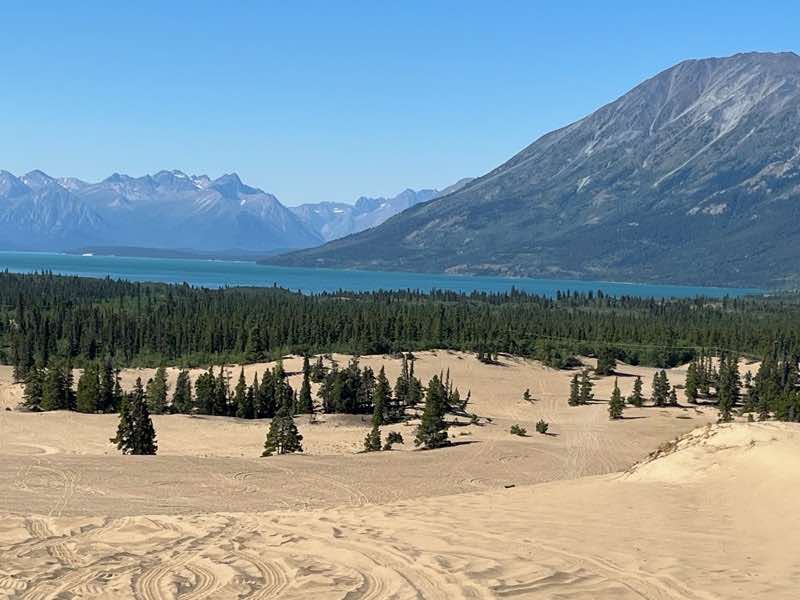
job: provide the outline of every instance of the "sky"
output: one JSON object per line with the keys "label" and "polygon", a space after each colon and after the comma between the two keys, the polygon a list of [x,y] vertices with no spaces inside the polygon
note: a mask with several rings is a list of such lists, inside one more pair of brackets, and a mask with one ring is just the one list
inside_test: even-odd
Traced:
{"label": "sky", "polygon": [[406,188],[442,188],[465,176],[479,176],[499,165],[541,135],[580,118],[621,95],[641,81],[682,60],[754,51],[800,51],[800,3],[787,1],[537,2],[533,1],[277,2],[43,2],[4,0],[0,60],[4,79],[0,94],[0,168],[19,174],[38,168],[54,176],[75,176],[95,182],[117,171],[136,176],[171,168],[214,177],[236,171],[245,182],[271,192],[288,205],[328,200],[352,202],[359,196],[393,195]]}

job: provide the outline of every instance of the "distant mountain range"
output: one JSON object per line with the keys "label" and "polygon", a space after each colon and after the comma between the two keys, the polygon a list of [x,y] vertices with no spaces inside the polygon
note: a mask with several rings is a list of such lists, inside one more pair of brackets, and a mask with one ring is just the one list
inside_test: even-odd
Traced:
{"label": "distant mountain range", "polygon": [[407,189],[392,198],[376,197],[361,197],[353,204],[326,202],[305,204],[290,208],[302,221],[325,241],[337,239],[378,225],[393,216],[413,206],[451,192],[467,184],[472,179],[466,178],[441,191],[433,189],[412,190]]}
{"label": "distant mountain range", "polygon": [[56,179],[40,171],[33,171],[21,177],[0,170],[0,249],[66,251],[122,255],[248,257],[265,256],[276,252],[319,245],[325,241],[377,225],[387,218],[416,203],[435,197],[436,190],[407,190],[394,198],[362,198],[354,205],[327,203],[287,208],[273,195],[243,183],[236,173],[212,179],[205,175],[193,176],[174,170],[138,177],[115,174],[98,183],[90,183],[71,177]]}
{"label": "distant mountain range", "polygon": [[272,264],[641,281],[664,281],[700,284],[778,286],[800,283],[800,62],[796,53],[747,53],[730,57],[685,61],[644,82],[620,98],[575,123],[544,135],[504,164],[451,193],[417,204],[378,226],[316,248],[269,259]]}

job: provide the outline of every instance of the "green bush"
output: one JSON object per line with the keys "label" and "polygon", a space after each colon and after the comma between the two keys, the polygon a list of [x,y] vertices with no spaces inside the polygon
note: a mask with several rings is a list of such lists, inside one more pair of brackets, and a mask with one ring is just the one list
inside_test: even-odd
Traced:
{"label": "green bush", "polygon": [[541,419],[536,423],[536,431],[541,434],[546,434],[548,430],[549,426],[549,424],[545,421]]}
{"label": "green bush", "polygon": [[510,434],[519,436],[524,437],[527,435],[527,430],[519,425],[515,424],[511,426],[510,430]]}

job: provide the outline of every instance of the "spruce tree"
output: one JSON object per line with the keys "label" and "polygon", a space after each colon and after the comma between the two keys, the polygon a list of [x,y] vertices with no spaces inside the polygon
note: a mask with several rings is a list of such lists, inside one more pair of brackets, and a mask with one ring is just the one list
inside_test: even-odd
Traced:
{"label": "spruce tree", "polygon": [[692,360],[688,367],[687,371],[685,387],[685,395],[688,401],[693,404],[697,402],[699,391],[698,369],[696,360]]}
{"label": "spruce tree", "polygon": [[580,384],[577,372],[576,374],[573,375],[570,386],[570,393],[568,403],[571,406],[576,406],[580,404]]}
{"label": "spruce tree", "polygon": [[158,367],[152,380],[148,382],[147,389],[147,400],[149,411],[155,414],[163,414],[167,408],[168,386],[166,369],[163,365]]}
{"label": "spruce tree", "polygon": [[286,400],[277,412],[271,422],[265,442],[262,457],[267,457],[275,454],[279,455],[303,451],[301,442],[303,437],[298,431],[291,414],[291,410]]}
{"label": "spruce tree", "polygon": [[172,399],[172,409],[178,413],[188,414],[192,412],[193,408],[192,389],[189,371],[183,368],[178,374]]}
{"label": "spruce tree", "polygon": [[592,390],[593,388],[593,384],[590,378],[589,369],[584,369],[581,376],[579,398],[579,404],[584,405],[588,404],[594,397]]}
{"label": "spruce tree", "polygon": [[76,410],[85,413],[94,413],[101,410],[102,404],[99,367],[95,364],[89,364],[84,369],[78,381],[76,397]]}
{"label": "spruce tree", "polygon": [[62,367],[56,365],[52,365],[46,369],[43,381],[42,392],[41,409],[46,411],[59,410],[68,410],[72,408],[70,403],[71,391],[68,387],[68,380]]}
{"label": "spruce tree", "polygon": [[430,381],[427,390],[424,408],[420,423],[417,429],[415,439],[415,445],[430,449],[441,447],[449,443],[447,431],[447,425],[444,420],[446,407],[444,395],[445,391],[438,376],[434,375]]}
{"label": "spruce tree", "polygon": [[373,395],[373,417],[372,421],[374,427],[379,427],[383,425],[389,415],[389,404],[391,401],[391,390],[390,385],[386,376],[384,367],[382,366],[377,379]]}
{"label": "spruce tree", "polygon": [[133,391],[124,399],[120,408],[120,417],[116,437],[111,439],[123,454],[140,455],[155,455],[157,451],[156,435],[146,401],[141,379],[137,378]]}
{"label": "spruce tree", "polygon": [[246,416],[248,412],[247,401],[247,385],[244,374],[243,366],[240,370],[240,374],[234,391],[233,400],[233,404],[235,408],[235,415],[240,418],[250,418]]}
{"label": "spruce tree", "polygon": [[298,396],[298,401],[297,412],[300,414],[312,414],[314,411],[313,403],[312,399],[310,382],[311,376],[309,360],[308,356],[305,356],[303,363],[303,377],[301,387]]}
{"label": "spruce tree", "polygon": [[106,359],[103,364],[99,374],[100,396],[99,409],[105,412],[113,412],[117,410],[121,401],[121,397],[117,399],[117,394],[118,378],[110,359]]}
{"label": "spruce tree", "polygon": [[134,425],[134,432],[133,449],[132,454],[141,455],[155,455],[157,451],[156,434],[144,396],[140,380],[137,381],[131,400],[131,415]]}
{"label": "spruce tree", "polygon": [[364,443],[364,452],[371,452],[380,451],[382,447],[381,444],[381,433],[379,428],[377,425],[373,425],[370,431],[365,438]]}
{"label": "spruce tree", "polygon": [[201,414],[211,415],[215,414],[216,378],[214,374],[213,367],[209,367],[208,371],[198,376],[195,382],[195,396],[198,409]]}
{"label": "spruce tree", "polygon": [[625,403],[623,399],[618,385],[618,381],[615,379],[613,391],[609,403],[608,412],[609,410],[609,416],[611,420],[622,419],[624,408]]}
{"label": "spruce tree", "polygon": [[637,376],[634,382],[633,390],[631,395],[628,399],[628,403],[632,406],[637,407],[642,407],[643,403],[643,392],[642,390],[643,386],[641,377]]}
{"label": "spruce tree", "polygon": [[35,411],[42,410],[41,406],[43,394],[44,380],[45,375],[44,371],[34,366],[25,372],[25,382],[23,396],[23,406],[30,410]]}
{"label": "spruce tree", "polygon": [[124,396],[119,408],[119,419],[116,436],[110,439],[123,454],[133,454],[134,435],[134,423],[131,414],[131,408],[128,396]]}

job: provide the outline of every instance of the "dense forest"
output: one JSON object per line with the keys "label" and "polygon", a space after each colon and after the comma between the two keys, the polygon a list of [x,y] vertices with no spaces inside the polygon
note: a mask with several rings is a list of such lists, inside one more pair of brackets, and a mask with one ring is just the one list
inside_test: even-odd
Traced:
{"label": "dense forest", "polygon": [[78,366],[109,359],[117,366],[154,366],[165,363],[189,366],[267,360],[289,353],[306,354],[334,351],[355,354],[391,353],[437,348],[473,351],[488,357],[500,351],[538,358],[553,367],[569,366],[572,355],[612,350],[618,360],[666,368],[690,360],[702,349],[763,357],[776,345],[794,353],[800,330],[800,301],[794,296],[764,298],[660,300],[564,292],[553,298],[519,292],[462,294],[454,292],[379,291],[366,293],[342,292],[308,295],[277,288],[229,288],[219,289],[38,274],[32,275],[0,273],[0,361],[14,365],[21,377],[33,366],[48,366],[55,360]]}

